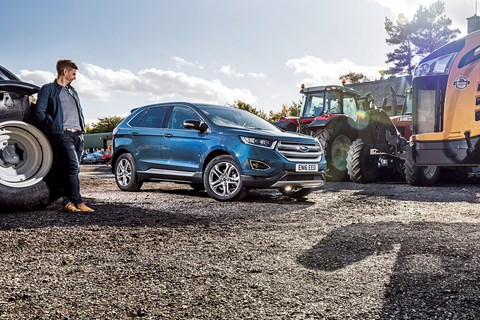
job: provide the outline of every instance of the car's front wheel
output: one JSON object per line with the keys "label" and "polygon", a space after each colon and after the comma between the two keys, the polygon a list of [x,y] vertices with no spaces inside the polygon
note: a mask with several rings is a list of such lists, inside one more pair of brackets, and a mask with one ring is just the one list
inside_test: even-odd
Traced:
{"label": "car's front wheel", "polygon": [[138,180],[135,163],[132,155],[128,153],[123,153],[125,154],[120,155],[115,164],[115,178],[117,186],[123,191],[138,191],[143,186],[143,182]]}
{"label": "car's front wheel", "polygon": [[203,176],[205,189],[211,198],[220,201],[228,201],[241,200],[246,196],[247,192],[241,179],[240,170],[232,156],[226,155],[222,155],[213,159],[207,166]]}

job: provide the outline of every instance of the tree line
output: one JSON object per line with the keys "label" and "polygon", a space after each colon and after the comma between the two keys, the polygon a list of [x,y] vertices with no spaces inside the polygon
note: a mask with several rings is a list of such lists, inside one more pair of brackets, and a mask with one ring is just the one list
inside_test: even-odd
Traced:
{"label": "tree line", "polygon": [[[387,77],[408,75],[412,75],[414,69],[417,63],[427,54],[455,39],[460,32],[459,28],[451,29],[452,20],[445,15],[445,6],[443,1],[437,0],[427,7],[420,5],[416,11],[412,20],[408,20],[404,14],[399,14],[396,21],[385,18],[384,26],[387,34],[386,43],[394,49],[387,54],[385,63],[390,66],[384,70],[379,70],[379,79],[371,79],[374,80],[381,80]],[[340,80],[344,79],[350,83],[366,82],[371,80],[361,73],[350,71],[351,72],[338,76]]]}
{"label": "tree line", "polygon": [[[344,80],[348,83],[356,83],[374,80],[382,80],[389,77],[412,75],[415,65],[427,54],[455,39],[460,32],[459,28],[451,29],[452,20],[445,15],[445,6],[443,0],[437,0],[427,7],[419,5],[411,21],[407,19],[404,14],[399,14],[395,22],[385,17],[384,27],[387,34],[386,43],[394,49],[387,54],[385,62],[389,69],[379,70],[379,79],[369,79],[363,74],[352,70],[345,74],[339,76],[339,80]],[[283,104],[280,111],[276,112],[272,111],[266,112],[256,108],[241,100],[237,100],[230,106],[248,111],[272,122],[279,120],[283,116],[299,117],[302,101],[293,101],[289,104]],[[92,133],[110,132],[125,118],[114,116],[101,118],[96,122],[86,127],[86,133]]]}

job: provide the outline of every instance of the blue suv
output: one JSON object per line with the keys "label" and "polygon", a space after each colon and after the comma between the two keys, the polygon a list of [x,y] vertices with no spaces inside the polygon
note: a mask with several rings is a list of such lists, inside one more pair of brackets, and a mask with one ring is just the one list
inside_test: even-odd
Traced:
{"label": "blue suv", "polygon": [[195,190],[206,190],[210,197],[220,201],[240,200],[245,197],[250,188],[278,188],[281,193],[291,198],[302,198],[309,194],[312,189],[324,185],[326,164],[322,148],[317,139],[304,135],[282,131],[272,124],[249,112],[232,107],[179,102],[150,105],[133,109],[131,114],[114,129],[113,137],[112,171],[115,175],[117,186],[124,191],[139,191],[144,181],[167,181],[190,184]]}

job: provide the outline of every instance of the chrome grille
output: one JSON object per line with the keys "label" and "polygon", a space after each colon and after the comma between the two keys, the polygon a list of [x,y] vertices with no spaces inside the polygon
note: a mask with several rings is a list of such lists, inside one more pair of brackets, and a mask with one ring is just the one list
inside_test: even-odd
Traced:
{"label": "chrome grille", "polygon": [[322,154],[322,150],[320,144],[317,142],[306,142],[302,143],[286,141],[279,141],[276,148],[277,151],[288,160],[294,162],[319,162],[321,158]]}

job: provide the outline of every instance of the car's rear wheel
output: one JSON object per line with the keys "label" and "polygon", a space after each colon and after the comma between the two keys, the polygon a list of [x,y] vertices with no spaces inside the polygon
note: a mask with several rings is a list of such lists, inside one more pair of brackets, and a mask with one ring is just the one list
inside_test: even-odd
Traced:
{"label": "car's rear wheel", "polygon": [[307,188],[297,187],[289,188],[283,187],[285,188],[279,188],[279,191],[285,196],[292,198],[299,199],[304,198],[314,190],[311,188]]}
{"label": "car's rear wheel", "polygon": [[205,189],[211,198],[220,201],[230,201],[243,199],[247,193],[240,176],[240,170],[232,156],[226,155],[222,155],[213,159],[207,166],[203,176]]}
{"label": "car's rear wheel", "polygon": [[51,168],[53,159],[53,153],[49,142],[42,132],[33,126],[22,121],[5,121],[0,124],[0,212],[7,212],[27,210],[36,210],[44,207],[59,197],[59,192],[54,192],[55,187],[50,188],[44,180]]}
{"label": "car's rear wheel", "polygon": [[144,182],[138,180],[135,163],[132,155],[128,153],[123,153],[125,154],[120,155],[115,164],[115,178],[117,186],[123,191],[131,191],[131,192],[140,190]]}

